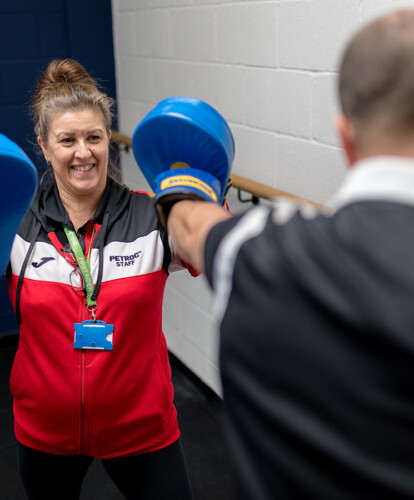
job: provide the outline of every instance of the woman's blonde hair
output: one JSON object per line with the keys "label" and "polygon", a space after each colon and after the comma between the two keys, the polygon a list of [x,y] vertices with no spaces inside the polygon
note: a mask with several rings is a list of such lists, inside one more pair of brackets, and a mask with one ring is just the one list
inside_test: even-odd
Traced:
{"label": "woman's blonde hair", "polygon": [[[31,107],[31,113],[34,124],[34,130],[36,134],[47,145],[51,121],[56,114],[68,111],[78,111],[89,109],[100,111],[104,119],[105,127],[108,135],[111,129],[113,114],[112,109],[115,101],[100,90],[97,83],[79,62],[72,59],[56,59],[51,61],[37,82]],[[119,180],[119,169],[110,161],[108,166],[110,177]]]}

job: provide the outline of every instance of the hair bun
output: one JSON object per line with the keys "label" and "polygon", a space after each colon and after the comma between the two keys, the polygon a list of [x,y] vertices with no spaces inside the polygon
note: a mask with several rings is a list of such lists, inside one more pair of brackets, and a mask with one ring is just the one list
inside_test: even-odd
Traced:
{"label": "hair bun", "polygon": [[[91,77],[80,63],[72,59],[57,59],[51,62],[44,75],[45,79],[49,80],[48,83],[57,85],[61,84],[66,85],[89,85],[96,86],[95,80]],[[39,80],[39,86],[41,86],[41,80]]]}
{"label": "hair bun", "polygon": [[56,59],[51,61],[46,69],[38,80],[31,108],[32,116],[35,126],[35,133],[46,142],[51,116],[55,113],[71,110],[92,109],[98,109],[102,112],[107,130],[111,129],[112,114],[111,109],[113,102],[104,92],[100,91],[96,82],[79,62],[72,59]]}

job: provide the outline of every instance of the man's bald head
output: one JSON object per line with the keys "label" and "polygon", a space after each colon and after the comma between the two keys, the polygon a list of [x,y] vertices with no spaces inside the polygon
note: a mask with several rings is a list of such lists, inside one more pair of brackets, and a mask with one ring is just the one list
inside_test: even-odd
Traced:
{"label": "man's bald head", "polygon": [[355,141],[357,149],[372,148],[372,142],[380,140],[401,141],[412,140],[414,132],[414,8],[388,14],[370,23],[360,30],[351,40],[346,49],[341,62],[339,80],[339,97],[344,115],[351,121],[355,130]]}

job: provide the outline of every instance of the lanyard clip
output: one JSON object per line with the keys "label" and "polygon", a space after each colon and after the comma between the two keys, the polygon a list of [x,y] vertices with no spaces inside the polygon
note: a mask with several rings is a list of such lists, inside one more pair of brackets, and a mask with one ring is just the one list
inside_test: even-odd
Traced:
{"label": "lanyard clip", "polygon": [[98,306],[96,305],[97,306],[87,308],[88,310],[91,314],[91,318],[94,323],[98,322],[97,321],[95,313],[96,309],[97,311]]}

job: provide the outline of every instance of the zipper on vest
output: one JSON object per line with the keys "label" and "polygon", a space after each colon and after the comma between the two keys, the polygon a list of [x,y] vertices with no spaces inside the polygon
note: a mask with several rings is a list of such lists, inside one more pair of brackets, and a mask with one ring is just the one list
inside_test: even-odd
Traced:
{"label": "zipper on vest", "polygon": [[81,454],[86,456],[87,442],[87,428],[86,423],[87,419],[86,414],[85,391],[85,361],[86,352],[82,351],[81,354]]}
{"label": "zipper on vest", "polygon": [[[88,430],[87,419],[86,396],[86,361],[87,351],[83,350],[81,352],[81,409],[80,440],[80,453],[83,455],[87,455],[88,447]],[[86,299],[83,299],[83,317],[82,321],[86,319],[87,307]]]}

